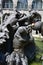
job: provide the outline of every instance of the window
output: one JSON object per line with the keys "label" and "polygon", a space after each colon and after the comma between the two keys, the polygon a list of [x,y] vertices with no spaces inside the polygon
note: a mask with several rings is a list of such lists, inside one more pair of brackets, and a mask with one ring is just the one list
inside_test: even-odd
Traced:
{"label": "window", "polygon": [[12,0],[3,0],[2,3],[2,8],[13,8],[13,4]]}
{"label": "window", "polygon": [[1,16],[0,18],[0,25],[1,23]]}
{"label": "window", "polygon": [[43,8],[43,0],[42,2],[42,10]]}
{"label": "window", "polygon": [[40,10],[43,9],[43,4],[42,0],[33,0],[32,7],[32,9]]}
{"label": "window", "polygon": [[20,10],[27,10],[28,8],[28,0],[18,0],[17,5],[17,9]]}

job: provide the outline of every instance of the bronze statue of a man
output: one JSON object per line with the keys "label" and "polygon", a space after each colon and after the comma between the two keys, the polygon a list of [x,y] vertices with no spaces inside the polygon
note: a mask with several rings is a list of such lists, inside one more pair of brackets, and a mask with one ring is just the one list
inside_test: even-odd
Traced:
{"label": "bronze statue of a man", "polygon": [[17,65],[21,65],[19,64],[24,65],[28,65],[27,57],[25,56],[24,51],[23,49],[26,44],[28,44],[29,40],[29,35],[27,38],[28,32],[26,28],[26,26],[22,26],[20,27],[19,27],[14,36],[13,41],[13,49],[14,49],[12,53],[6,57],[7,64],[10,65],[15,65],[13,64]]}

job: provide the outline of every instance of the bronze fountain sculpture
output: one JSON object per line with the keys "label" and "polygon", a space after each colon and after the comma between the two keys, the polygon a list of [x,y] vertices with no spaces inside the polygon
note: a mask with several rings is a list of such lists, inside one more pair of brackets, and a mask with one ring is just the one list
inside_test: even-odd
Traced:
{"label": "bronze fountain sculpture", "polygon": [[[32,30],[34,26],[34,24],[32,25],[33,21],[35,21],[32,13],[32,15],[28,16],[26,14],[23,14],[19,12],[19,13],[17,12],[17,14],[14,16],[14,14],[10,15],[9,18],[2,25],[0,29],[0,34],[1,34],[0,39],[1,42],[0,42],[0,65],[14,65],[15,64],[15,65],[19,65],[20,64],[20,65],[28,65],[28,60],[32,60],[35,57],[35,51],[36,51],[35,42],[34,42],[34,39],[32,35]],[[2,34],[1,33],[2,33]]]}

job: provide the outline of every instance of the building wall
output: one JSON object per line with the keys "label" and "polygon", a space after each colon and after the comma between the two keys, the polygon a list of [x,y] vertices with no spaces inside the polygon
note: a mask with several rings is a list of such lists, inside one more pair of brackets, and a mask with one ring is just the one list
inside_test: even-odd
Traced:
{"label": "building wall", "polygon": [[28,9],[31,9],[33,0],[28,0]]}
{"label": "building wall", "polygon": [[17,4],[18,0],[13,0],[13,7],[14,11],[17,6]]}

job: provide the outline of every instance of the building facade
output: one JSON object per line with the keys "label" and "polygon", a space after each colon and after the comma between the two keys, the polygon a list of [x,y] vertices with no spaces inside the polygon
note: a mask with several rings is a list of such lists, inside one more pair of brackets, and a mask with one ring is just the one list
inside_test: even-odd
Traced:
{"label": "building facade", "polygon": [[42,22],[43,20],[43,0],[0,0],[0,23],[2,23],[2,18],[4,14],[9,13],[14,13],[15,9],[26,11],[29,11],[31,8],[32,12],[34,10],[40,13],[42,17]]}

